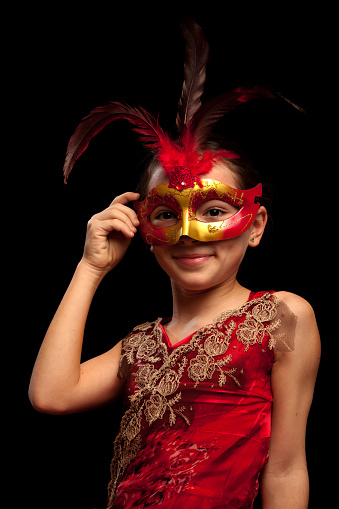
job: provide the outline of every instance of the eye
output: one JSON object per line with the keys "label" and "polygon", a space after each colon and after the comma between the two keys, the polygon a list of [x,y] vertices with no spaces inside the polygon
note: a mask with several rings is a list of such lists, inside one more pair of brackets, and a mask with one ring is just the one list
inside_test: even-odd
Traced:
{"label": "eye", "polygon": [[220,200],[210,200],[199,207],[196,213],[197,219],[204,222],[212,222],[221,221],[225,220],[235,214],[239,209],[227,203]]}
{"label": "eye", "polygon": [[222,216],[226,212],[220,209],[215,208],[211,208],[204,214],[205,216],[216,217]]}
{"label": "eye", "polygon": [[161,227],[172,226],[176,224],[178,220],[178,216],[176,212],[169,207],[159,206],[150,214],[149,219],[150,223],[155,226]]}

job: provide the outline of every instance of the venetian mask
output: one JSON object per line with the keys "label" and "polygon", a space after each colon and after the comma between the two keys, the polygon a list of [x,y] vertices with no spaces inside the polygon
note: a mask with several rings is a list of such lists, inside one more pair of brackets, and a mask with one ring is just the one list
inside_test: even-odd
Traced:
{"label": "venetian mask", "polygon": [[252,189],[240,190],[230,187],[223,183],[210,179],[202,179],[199,184],[195,183],[193,187],[181,189],[173,188],[166,184],[156,186],[148,194],[144,200],[135,204],[140,224],[139,230],[144,241],[151,245],[168,245],[177,243],[181,236],[188,236],[196,240],[205,242],[229,239],[239,236],[247,230],[254,220],[260,206],[259,200],[262,193],[262,184],[258,185]]}

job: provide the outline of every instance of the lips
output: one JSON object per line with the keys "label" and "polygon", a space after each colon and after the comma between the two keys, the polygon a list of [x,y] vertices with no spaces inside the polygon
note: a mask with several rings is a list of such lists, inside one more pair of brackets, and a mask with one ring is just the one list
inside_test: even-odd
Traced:
{"label": "lips", "polygon": [[175,255],[172,257],[180,263],[187,266],[194,266],[202,264],[206,262],[214,256],[215,255],[213,255],[209,253],[188,253],[184,254],[181,254]]}

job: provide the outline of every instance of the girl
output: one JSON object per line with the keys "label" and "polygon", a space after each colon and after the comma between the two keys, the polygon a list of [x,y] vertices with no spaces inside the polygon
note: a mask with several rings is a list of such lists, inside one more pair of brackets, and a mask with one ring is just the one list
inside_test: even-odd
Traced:
{"label": "girl", "polygon": [[[286,292],[261,291],[256,293],[238,284],[237,274],[247,248],[259,246],[267,221],[267,212],[257,176],[238,154],[230,151],[212,139],[204,121],[215,107],[215,102],[207,108],[194,107],[182,122],[180,144],[172,142],[146,112],[115,104],[96,110],[83,122],[69,146],[66,175],[93,135],[114,118],[127,118],[155,144],[156,154],[148,168],[140,194],[129,191],[115,198],[108,208],[92,217],[88,223],[84,252],[67,291],[49,327],[36,361],[30,386],[30,400],[37,410],[54,414],[62,414],[88,410],[124,397],[124,413],[114,446],[108,508],[142,508],[151,506],[201,508],[251,508],[258,491],[260,473],[263,509],[305,509],[308,505],[308,478],[305,453],[305,432],[320,356],[319,336],[312,307],[299,296]],[[80,363],[85,324],[93,296],[103,278],[118,266],[138,229],[158,262],[172,282],[173,317],[140,325],[109,351],[84,363]],[[237,89],[236,94],[238,105],[259,91]],[[202,35],[194,23],[190,33]],[[217,104],[225,114],[224,97]]]}

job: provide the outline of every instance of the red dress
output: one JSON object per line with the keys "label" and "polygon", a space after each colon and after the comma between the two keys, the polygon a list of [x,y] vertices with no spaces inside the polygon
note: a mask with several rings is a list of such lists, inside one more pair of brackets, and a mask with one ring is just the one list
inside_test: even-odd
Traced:
{"label": "red dress", "polygon": [[296,319],[285,304],[270,292],[251,293],[249,300],[237,309],[221,313],[212,322],[172,347],[160,319],[138,326],[123,342],[119,376],[126,380],[125,396],[125,410],[114,446],[114,455],[111,466],[112,479],[109,486],[109,508],[140,509],[158,505],[163,509],[175,508],[196,509],[224,508],[233,509],[250,509],[257,494],[259,474],[268,459],[271,424],[272,395],[270,377],[274,354],[272,349],[278,344],[290,351]]}

